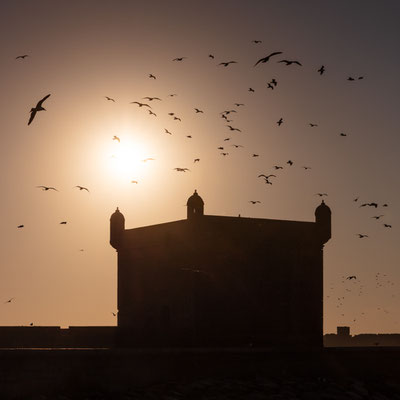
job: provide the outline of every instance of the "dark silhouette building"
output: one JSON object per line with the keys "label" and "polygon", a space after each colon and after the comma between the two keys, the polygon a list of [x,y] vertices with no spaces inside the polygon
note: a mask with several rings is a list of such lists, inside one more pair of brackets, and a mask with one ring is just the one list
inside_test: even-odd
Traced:
{"label": "dark silhouette building", "polygon": [[125,218],[117,208],[110,220],[110,244],[118,251],[118,343],[124,346],[170,345],[175,346],[195,345],[202,346],[313,346],[322,347],[323,337],[323,246],[331,238],[331,211],[324,201],[315,209],[315,222],[307,222],[204,215],[204,202],[196,192],[187,200],[187,219],[132,229],[125,229]]}

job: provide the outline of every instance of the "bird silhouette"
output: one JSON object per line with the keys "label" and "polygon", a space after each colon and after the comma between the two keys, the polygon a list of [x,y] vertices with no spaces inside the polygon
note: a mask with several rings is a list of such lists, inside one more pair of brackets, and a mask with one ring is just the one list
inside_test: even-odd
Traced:
{"label": "bird silhouette", "polygon": [[225,67],[229,66],[230,64],[237,63],[236,61],[231,61],[227,62],[222,62],[218,64],[218,66],[223,65]]}
{"label": "bird silhouette", "polygon": [[150,73],[149,76],[149,78],[154,79],[156,79],[156,76]]}
{"label": "bird silhouette", "polygon": [[37,186],[35,187],[40,188],[44,191],[46,191],[50,190],[59,191],[54,187],[41,186]]}
{"label": "bird silhouette", "polygon": [[320,75],[323,75],[324,71],[325,73],[325,68],[323,64],[322,66],[316,71],[320,73]]}
{"label": "bird silhouette", "polygon": [[152,110],[148,109],[147,112],[148,110],[150,116],[151,115],[157,116],[157,114],[155,114]]}
{"label": "bird silhouette", "polygon": [[270,57],[272,57],[279,54],[282,54],[282,52],[274,52],[260,59],[255,63],[254,67],[258,65],[260,63],[265,63],[269,61]]}
{"label": "bird silhouette", "polygon": [[280,126],[283,122],[283,118],[280,118],[277,122],[278,126]]}
{"label": "bird silhouette", "polygon": [[349,81],[353,81],[356,80],[352,77],[350,76],[346,79]]}
{"label": "bird silhouette", "polygon": [[18,225],[17,228],[24,228],[24,225]]}
{"label": "bird silhouette", "polygon": [[115,318],[117,315],[117,313],[113,312],[112,313],[112,314]]}
{"label": "bird silhouette", "polygon": [[145,103],[141,103],[141,102],[134,101],[134,102],[129,103],[132,104],[136,104],[140,107],[144,107],[143,106],[147,107],[152,108],[151,106]]}
{"label": "bird silhouette", "polygon": [[340,133],[340,136],[345,137],[348,135],[344,133]]}
{"label": "bird silhouette", "polygon": [[257,44],[259,44],[263,42],[260,40],[252,40],[252,43]]}
{"label": "bird silhouette", "polygon": [[214,55],[210,54],[208,56],[209,58],[214,59],[215,58]]}
{"label": "bird silhouette", "polygon": [[177,167],[173,169],[179,172],[182,172],[191,171],[187,168],[186,168]]}
{"label": "bird silhouette", "polygon": [[235,128],[230,125],[225,125],[232,131],[236,131],[241,132],[241,130],[237,128]]}
{"label": "bird silhouette", "polygon": [[353,202],[357,202],[359,200],[359,196],[355,198],[354,197]]}
{"label": "bird silhouette", "polygon": [[85,187],[77,185],[78,186],[73,187],[76,188],[78,188],[80,191],[85,190],[88,192],[89,192],[89,189]]}
{"label": "bird silhouette", "polygon": [[16,59],[25,59],[25,58],[30,56],[26,54],[24,55],[20,55],[15,58]]}
{"label": "bird silhouette", "polygon": [[198,113],[205,113],[203,111],[197,108],[194,108],[195,112]]}
{"label": "bird silhouette", "polygon": [[281,60],[277,62],[280,63],[285,63],[287,67],[288,66],[292,64],[296,64],[300,66],[302,66],[302,65],[299,61],[293,60],[294,61],[290,60]]}
{"label": "bird silhouette", "polygon": [[229,155],[229,153],[223,152],[219,154],[221,154],[221,155],[225,156]]}
{"label": "bird silhouette", "polygon": [[306,170],[311,169],[311,167],[306,166],[302,166],[302,168]]}
{"label": "bird silhouette", "polygon": [[228,141],[232,139],[230,138],[225,138],[224,141]]}
{"label": "bird silhouette", "polygon": [[132,180],[131,183],[138,184],[138,181],[134,180]]}
{"label": "bird silhouette", "polygon": [[309,123],[310,127],[318,127],[318,125],[313,123]]}
{"label": "bird silhouette", "polygon": [[375,219],[378,220],[385,215],[378,215],[376,216],[370,217]]}
{"label": "bird silhouette", "polygon": [[255,92],[255,90],[253,88],[249,87],[248,90],[250,92]]}
{"label": "bird silhouette", "polygon": [[177,117],[178,116],[174,116],[173,119],[176,120],[181,121],[181,118]]}
{"label": "bird silhouette", "polygon": [[277,86],[277,82],[275,78],[273,78],[270,83],[274,85],[275,86]]}
{"label": "bird silhouette", "polygon": [[172,133],[168,130],[165,128],[163,129],[165,129],[165,133],[170,134],[168,135],[172,135]]}
{"label": "bird silhouette", "polygon": [[168,97],[174,97],[178,95],[174,93],[173,94],[169,94]]}
{"label": "bird silhouette", "polygon": [[15,298],[10,298],[10,299],[4,302],[4,304],[11,303],[14,299]]}
{"label": "bird silhouette", "polygon": [[267,175],[263,174],[259,174],[261,175],[258,175],[258,177],[264,177],[265,179],[269,179],[271,177],[276,177],[276,175],[272,174]]}
{"label": "bird silhouette", "polygon": [[231,146],[236,147],[234,148],[245,147],[242,145],[232,144]]}
{"label": "bird silhouette", "polygon": [[291,166],[293,165],[293,161],[291,160],[287,160],[289,161],[285,162]]}
{"label": "bird silhouette", "polygon": [[262,202],[257,200],[257,201],[252,200],[248,201],[253,204],[253,205],[259,203],[260,203]]}
{"label": "bird silhouette", "polygon": [[216,149],[220,150],[224,150],[224,147],[219,147]]}
{"label": "bird silhouette", "polygon": [[103,96],[109,101],[115,102],[116,101],[112,98],[107,96]]}
{"label": "bird silhouette", "polygon": [[349,276],[345,279],[350,280],[354,279],[354,280],[358,278],[355,276]]}
{"label": "bird silhouette", "polygon": [[178,62],[182,61],[188,57],[178,57],[172,60],[173,61],[180,61]]}
{"label": "bird silhouette", "polygon": [[387,228],[392,228],[392,225],[384,223],[383,226]]}
{"label": "bird silhouette", "polygon": [[119,137],[114,135],[112,139],[113,140],[115,140],[119,142],[120,144],[120,138]]}
{"label": "bird silhouette", "polygon": [[60,224],[65,225],[67,224],[67,221],[64,221],[60,222]]}
{"label": "bird silhouette", "polygon": [[146,99],[150,101],[158,100],[160,101],[162,100],[158,97],[153,97],[145,96],[147,97],[143,97],[143,99]]}
{"label": "bird silhouette", "polygon": [[283,169],[283,168],[284,167],[275,165],[272,167],[276,170]]}
{"label": "bird silhouette", "polygon": [[360,209],[362,207],[368,206],[377,208],[378,206],[378,204],[374,202],[370,202],[372,203],[364,203],[360,205]]}
{"label": "bird silhouette", "polygon": [[42,107],[43,102],[49,97],[50,97],[50,94],[47,95],[39,101],[38,102],[36,106],[30,110],[30,117],[28,123],[29,126],[35,117],[37,112],[42,111],[46,111],[46,109]]}
{"label": "bird silhouette", "polygon": [[358,238],[367,238],[370,236],[363,234],[355,234],[360,237]]}
{"label": "bird silhouette", "polygon": [[270,83],[268,83],[267,86],[267,88],[269,88],[273,90],[274,90],[274,86]]}
{"label": "bird silhouette", "polygon": [[320,196],[318,197],[328,196],[328,194],[326,193],[318,193],[314,194]]}
{"label": "bird silhouette", "polygon": [[253,157],[259,157],[259,154],[257,154],[253,153],[252,156]]}
{"label": "bird silhouette", "polygon": [[234,105],[238,107],[243,106],[245,106],[245,104],[243,103],[234,103]]}
{"label": "bird silhouette", "polygon": [[197,158],[195,160],[194,158],[194,163],[199,162],[201,161],[199,160],[201,159]]}

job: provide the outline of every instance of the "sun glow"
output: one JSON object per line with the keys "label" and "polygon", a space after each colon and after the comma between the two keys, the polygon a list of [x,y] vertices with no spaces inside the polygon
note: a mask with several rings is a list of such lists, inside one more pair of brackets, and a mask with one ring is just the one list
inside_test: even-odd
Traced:
{"label": "sun glow", "polygon": [[140,180],[144,175],[148,169],[148,162],[150,158],[152,158],[142,142],[135,141],[122,135],[120,136],[115,136],[106,152],[108,172],[111,174],[113,179],[117,179],[128,183]]}

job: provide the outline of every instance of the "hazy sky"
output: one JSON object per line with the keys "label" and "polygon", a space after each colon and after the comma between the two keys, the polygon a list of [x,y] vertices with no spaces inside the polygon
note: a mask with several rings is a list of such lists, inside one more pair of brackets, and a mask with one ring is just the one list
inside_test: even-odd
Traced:
{"label": "hazy sky", "polygon": [[[0,325],[112,325],[116,323],[116,253],[109,243],[109,218],[118,205],[125,216],[127,229],[186,218],[185,203],[196,188],[205,202],[205,214],[313,221],[315,208],[320,202],[317,192],[329,193],[325,200],[332,210],[332,238],[325,247],[324,280],[324,330],[332,333],[337,325],[350,325],[353,332],[400,332],[399,179],[400,134],[398,125],[400,56],[398,52],[400,1],[337,0],[333,1],[227,1],[41,1],[3,0],[0,4],[0,113],[1,139],[0,156],[2,199],[0,235]],[[43,104],[47,111],[38,112],[31,126],[27,126],[30,108],[48,93],[52,94]],[[146,95],[162,98],[149,103],[156,116],[130,102],[143,100]],[[274,173],[273,165],[284,166],[268,186],[257,175]],[[284,52],[253,68],[257,60],[275,51]],[[301,61],[302,66],[277,63],[282,59]],[[222,110],[238,110],[228,115],[230,124],[220,117]],[[38,185],[55,186],[59,192],[39,190]],[[272,90],[266,86],[274,77],[278,85]],[[86,186],[91,192],[79,191],[74,185]],[[380,207],[358,207],[376,201]],[[185,173],[174,171],[175,167],[191,169]],[[316,71],[324,64],[326,71],[322,76]],[[227,123],[242,130],[230,132]],[[236,60],[226,68],[217,64]],[[348,275],[357,275],[357,280],[345,280]],[[175,57],[186,57],[182,62],[172,61]],[[261,204],[252,205],[249,200],[261,200]],[[221,156],[220,145],[229,155]],[[359,240],[358,233],[370,236]],[[175,121],[170,112],[182,119]],[[205,113],[195,113],[195,106]],[[25,59],[15,58],[28,53]],[[141,162],[148,157],[155,161]],[[115,134],[121,141],[112,140]]]}

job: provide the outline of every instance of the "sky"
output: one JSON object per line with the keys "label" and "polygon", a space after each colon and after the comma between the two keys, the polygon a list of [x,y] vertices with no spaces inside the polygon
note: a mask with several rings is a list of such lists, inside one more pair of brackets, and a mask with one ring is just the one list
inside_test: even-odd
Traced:
{"label": "sky", "polygon": [[[334,332],[339,325],[350,325],[352,333],[400,333],[400,269],[399,242],[400,212],[398,103],[400,95],[398,39],[400,35],[400,4],[397,0],[273,1],[122,1],[5,0],[0,3],[0,133],[1,202],[0,249],[0,325],[42,325],[46,326],[115,325],[117,254],[109,244],[109,218],[118,206],[124,215],[128,229],[186,218],[185,202],[196,188],[205,203],[205,214],[311,221],[321,198],[315,193],[327,193],[324,199],[332,211],[332,238],[324,247],[324,332]],[[50,95],[28,127],[29,110],[46,95]],[[254,66],[259,59],[279,50],[268,62]],[[276,174],[269,186],[258,174]],[[139,107],[134,101],[147,103],[156,115],[151,115],[147,106]],[[277,62],[285,59],[302,63],[289,65]],[[220,62],[236,61],[225,68]],[[187,167],[190,171],[180,172],[173,169]],[[144,96],[161,98],[149,102]],[[44,191],[41,185],[58,189]],[[361,204],[378,203],[377,208]],[[325,73],[317,72],[323,64]]]}

